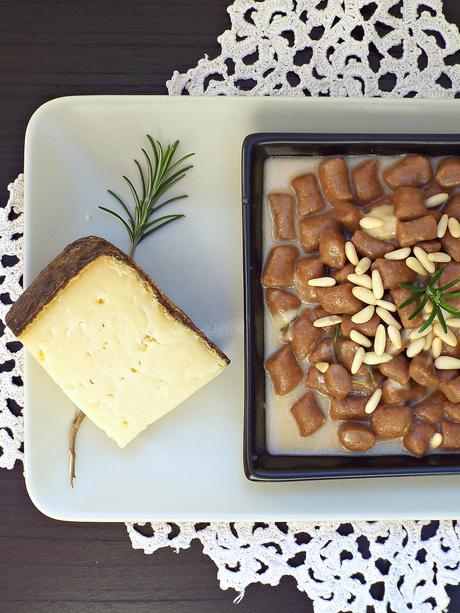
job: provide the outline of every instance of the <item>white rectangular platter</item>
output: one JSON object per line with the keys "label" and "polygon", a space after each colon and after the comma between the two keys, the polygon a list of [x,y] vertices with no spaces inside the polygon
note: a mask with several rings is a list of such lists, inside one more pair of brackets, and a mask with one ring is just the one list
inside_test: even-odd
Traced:
{"label": "white rectangular platter", "polygon": [[456,518],[460,511],[460,476],[318,481],[290,483],[253,483],[245,479],[242,463],[243,419],[243,356],[244,346],[240,166],[242,140],[252,132],[460,133],[460,106],[458,101],[314,98],[210,98],[138,96],[88,96],[57,99],[42,106],[31,119],[26,136],[25,167],[25,283],[29,282],[66,244],[79,237],[95,233],[127,250],[127,235],[115,221],[96,207],[112,204],[106,188],[125,194],[122,174],[136,175],[133,160],[145,144],[147,132],[165,143],[180,138],[182,152],[196,151],[195,167],[179,187],[190,195],[174,208],[188,216],[156,234],[138,249],[137,260],[160,286],[231,358],[232,363],[222,375],[151,427],[125,449],[120,449],[86,419],[78,439],[78,478],[73,491],[68,482],[68,432],[74,409],[68,399],[32,359],[26,358],[25,389],[25,469],[28,492],[36,506],[47,515],[64,520],[103,521],[191,520],[196,521],[376,519],[381,518]]}

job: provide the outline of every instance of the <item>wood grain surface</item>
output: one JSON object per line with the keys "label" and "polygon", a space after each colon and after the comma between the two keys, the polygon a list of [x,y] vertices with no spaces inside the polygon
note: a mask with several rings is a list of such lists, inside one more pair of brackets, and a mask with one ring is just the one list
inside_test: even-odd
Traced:
{"label": "wood grain surface", "polygon": [[[6,186],[22,170],[24,133],[29,117],[43,102],[59,96],[83,94],[166,94],[165,83],[174,70],[183,71],[192,66],[206,53],[213,58],[218,52],[217,36],[229,26],[226,0],[0,0],[0,170],[1,202],[7,199]],[[296,589],[294,579],[284,579],[278,587],[250,586],[242,603],[236,609],[232,602],[235,592],[219,590],[214,563],[203,555],[199,543],[178,555],[168,548],[149,556],[132,549],[124,526],[117,524],[81,524],[57,522],[42,516],[32,505],[25,490],[21,465],[12,471],[0,470],[0,612],[5,613],[173,613],[185,611],[195,613],[235,611],[243,613],[265,613],[269,611],[312,612],[312,606],[308,598]],[[457,0],[445,0],[445,13],[450,20],[460,24],[460,6]],[[460,587],[450,588],[452,600],[449,613],[460,611]]]}

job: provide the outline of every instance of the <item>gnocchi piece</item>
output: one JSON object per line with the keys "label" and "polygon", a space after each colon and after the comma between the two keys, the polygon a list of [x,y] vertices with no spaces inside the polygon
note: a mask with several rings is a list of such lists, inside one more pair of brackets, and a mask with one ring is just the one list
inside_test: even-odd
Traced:
{"label": "gnocchi piece", "polygon": [[270,194],[268,197],[273,223],[273,235],[276,240],[296,240],[295,212],[295,200],[291,195],[285,194]]}

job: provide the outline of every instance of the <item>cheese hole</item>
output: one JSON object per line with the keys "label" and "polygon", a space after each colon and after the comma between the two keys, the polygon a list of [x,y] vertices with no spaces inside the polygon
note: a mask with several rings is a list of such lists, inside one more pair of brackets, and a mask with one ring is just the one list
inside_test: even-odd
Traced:
{"label": "cheese hole", "polygon": [[105,304],[105,302],[104,298],[99,298],[97,301],[98,304]]}
{"label": "cheese hole", "polygon": [[108,392],[107,397],[114,398],[114,394],[113,393],[109,393]]}
{"label": "cheese hole", "polygon": [[135,373],[139,372],[138,371],[136,368],[132,367],[130,368],[131,372]]}
{"label": "cheese hole", "polygon": [[91,379],[89,379],[90,384],[94,385],[94,381]]}
{"label": "cheese hole", "polygon": [[45,359],[45,355],[44,351],[40,349],[39,351],[38,349],[38,357],[39,361],[43,362]]}
{"label": "cheese hole", "polygon": [[123,420],[122,423],[124,426],[128,426],[129,424],[129,422],[127,420]]}

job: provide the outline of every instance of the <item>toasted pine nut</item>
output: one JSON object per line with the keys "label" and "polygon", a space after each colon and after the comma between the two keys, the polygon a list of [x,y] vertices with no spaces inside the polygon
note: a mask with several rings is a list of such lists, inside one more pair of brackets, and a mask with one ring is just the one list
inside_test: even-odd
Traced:
{"label": "toasted pine nut", "polygon": [[388,362],[392,360],[394,356],[387,353],[383,353],[380,357],[374,352],[367,352],[363,360],[365,364],[370,365],[376,365]]}
{"label": "toasted pine nut", "polygon": [[425,338],[425,344],[423,350],[425,351],[429,351],[432,345],[433,337],[434,337],[433,332],[430,332],[427,336],[423,337]]}
{"label": "toasted pine nut", "polygon": [[393,344],[396,349],[400,349],[402,346],[402,341],[401,334],[399,330],[396,326],[392,325],[389,325],[387,329],[388,336],[392,344]]}
{"label": "toasted pine nut", "polygon": [[364,348],[360,346],[357,350],[353,358],[353,359],[350,370],[351,370],[351,374],[356,374],[359,370],[363,362],[365,354],[365,352]]}
{"label": "toasted pine nut", "polygon": [[354,265],[355,266],[358,264],[359,260],[354,244],[350,241],[345,242],[345,252],[346,256],[350,263]]}
{"label": "toasted pine nut", "polygon": [[446,262],[450,262],[452,257],[448,254],[443,252],[433,252],[435,253],[431,253],[427,254],[428,259],[433,262],[439,262],[441,263]]}
{"label": "toasted pine nut", "polygon": [[377,356],[380,356],[384,354],[386,343],[386,332],[384,324],[379,324],[376,331],[374,342],[374,350]]}
{"label": "toasted pine nut", "polygon": [[377,306],[378,306],[388,311],[395,312],[397,311],[397,308],[395,304],[389,301],[380,299],[376,301]]}
{"label": "toasted pine nut", "polygon": [[366,257],[365,257],[360,260],[359,261],[355,268],[355,273],[358,275],[364,274],[370,267],[372,262],[371,262],[370,258]]}
{"label": "toasted pine nut", "polygon": [[357,314],[352,315],[351,320],[353,323],[360,324],[368,322],[373,316],[376,308],[372,305],[368,305],[361,310]]}
{"label": "toasted pine nut", "polygon": [[376,309],[376,311],[377,315],[388,325],[392,326],[400,330],[402,326],[401,325],[391,313],[387,310],[379,306]]}
{"label": "toasted pine nut", "polygon": [[374,305],[376,304],[376,300],[374,295],[371,290],[363,287],[355,286],[352,290],[353,295],[359,300],[367,304]]}
{"label": "toasted pine nut", "polygon": [[365,406],[365,413],[370,415],[374,412],[378,405],[381,399],[382,395],[382,389],[378,388],[380,389],[375,390],[371,396],[370,397]]}
{"label": "toasted pine nut", "polygon": [[436,358],[434,364],[437,369],[444,370],[454,370],[460,368],[460,359],[454,357],[448,356],[441,356]]}
{"label": "toasted pine nut", "polygon": [[337,315],[330,315],[318,319],[313,322],[313,326],[318,328],[332,326],[332,325],[336,325],[342,322],[342,317],[341,317]]}
{"label": "toasted pine nut", "polygon": [[422,338],[428,335],[432,330],[433,326],[429,325],[424,331],[420,333],[418,329],[414,329],[410,332],[409,337],[410,341],[416,340],[420,338]]}
{"label": "toasted pine nut", "polygon": [[427,208],[431,208],[439,206],[443,204],[448,200],[449,194],[447,193],[442,192],[437,194],[436,194],[429,197],[425,200],[425,205]]}
{"label": "toasted pine nut", "polygon": [[372,345],[371,341],[365,336],[361,333],[356,330],[351,330],[350,333],[350,339],[362,346],[368,348],[370,348]]}
{"label": "toasted pine nut", "polygon": [[457,338],[451,330],[448,330],[446,334],[438,321],[433,328],[434,334],[438,337],[445,343],[450,346],[455,347],[457,344]]}
{"label": "toasted pine nut", "polygon": [[435,264],[428,259],[428,254],[420,247],[416,246],[413,250],[415,256],[420,263],[430,274],[434,273],[436,269]]}
{"label": "toasted pine nut", "polygon": [[436,336],[435,335],[432,342],[431,351],[432,353],[434,358],[438,358],[441,354],[442,350],[442,342],[440,338]]}
{"label": "toasted pine nut", "polygon": [[448,216],[447,214],[443,214],[440,219],[437,226],[437,237],[442,239],[445,235],[447,230],[448,224]]}
{"label": "toasted pine nut", "polygon": [[412,270],[416,272],[416,273],[424,276],[428,274],[426,269],[421,265],[417,258],[413,257],[408,257],[406,260],[406,265]]}
{"label": "toasted pine nut", "polygon": [[460,318],[455,317],[451,317],[451,318],[446,319],[446,323],[448,327],[456,328],[456,329],[460,328]]}
{"label": "toasted pine nut", "polygon": [[443,441],[443,437],[442,437],[441,433],[435,433],[431,439],[429,445],[432,450],[439,448]]}
{"label": "toasted pine nut", "polygon": [[406,350],[406,354],[408,358],[410,358],[414,357],[423,351],[423,349],[425,344],[425,340],[424,338],[420,338],[410,343]]}
{"label": "toasted pine nut", "polygon": [[329,363],[325,362],[319,362],[315,364],[315,366],[320,372],[324,374],[328,369],[329,367]]}
{"label": "toasted pine nut", "polygon": [[460,238],[460,223],[457,219],[453,217],[449,217],[448,222],[448,228],[452,237],[456,238]]}
{"label": "toasted pine nut", "polygon": [[354,284],[355,285],[363,287],[370,289],[372,288],[372,283],[370,275],[364,274],[361,275],[353,274],[354,273],[347,275],[347,280]]}
{"label": "toasted pine nut", "polygon": [[336,282],[335,278],[331,277],[319,277],[321,278],[316,278],[308,280],[308,285],[314,287],[330,287],[335,286]]}
{"label": "toasted pine nut", "polygon": [[383,220],[371,216],[367,216],[362,218],[359,222],[359,224],[363,229],[368,230],[375,229],[380,227],[384,224]]}
{"label": "toasted pine nut", "polygon": [[401,260],[405,259],[409,256],[411,252],[411,248],[409,247],[405,247],[403,248],[397,249],[384,255],[384,258],[390,260]]}
{"label": "toasted pine nut", "polygon": [[376,300],[381,299],[382,299],[384,293],[384,289],[382,279],[380,274],[378,270],[373,270],[372,273],[372,290],[376,299]]}

